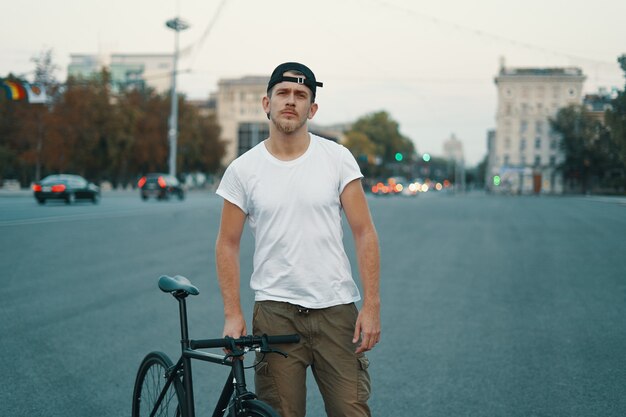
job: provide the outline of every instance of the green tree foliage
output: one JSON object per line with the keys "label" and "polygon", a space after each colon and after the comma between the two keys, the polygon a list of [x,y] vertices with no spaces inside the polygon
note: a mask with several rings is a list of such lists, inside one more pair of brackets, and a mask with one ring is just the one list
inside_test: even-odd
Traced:
{"label": "green tree foliage", "polygon": [[[55,66],[48,50],[33,60],[36,64],[35,81],[45,85],[50,99],[49,104],[32,104],[25,101],[9,101],[0,93],[0,178],[18,178],[23,186],[50,173],[76,173],[98,182],[109,181],[116,185],[133,183],[143,173],[168,170],[169,145],[167,135],[170,101],[169,94],[159,95],[149,89],[112,92],[109,72],[103,71],[96,77],[85,79],[69,78],[64,85],[59,85],[54,76]],[[225,152],[224,143],[219,140],[220,130],[214,115],[205,115],[187,102],[183,96],[179,96],[178,172],[192,172],[215,173],[220,167],[220,161]]]}
{"label": "green tree foliage", "polygon": [[[617,151],[617,155],[623,168],[626,167],[626,83],[622,91],[618,91],[617,97],[612,102],[612,108],[606,112],[606,122],[610,130],[611,136],[616,146]],[[619,64],[624,72],[624,76],[626,77],[626,54],[622,54],[618,59]]]}
{"label": "green tree foliage", "polygon": [[[563,172],[566,183],[572,189],[584,192],[613,192],[624,193],[626,189],[626,84],[624,90],[618,92],[617,96],[611,102],[611,108],[605,112],[604,123],[596,118],[592,118],[583,106],[571,106],[560,110],[555,119],[551,120],[551,125],[561,138],[561,148],[564,153],[565,159],[560,168]],[[626,54],[617,59],[626,77]]]}
{"label": "green tree foliage", "polygon": [[[359,158],[373,176],[382,175],[387,175],[390,171],[389,167],[397,163],[395,156],[398,152],[403,153],[403,164],[409,164],[414,160],[415,150],[413,142],[399,132],[399,125],[386,111],[379,111],[359,118],[352,126],[351,130],[346,133],[348,140],[346,145],[359,161]],[[382,162],[382,166],[373,166],[372,159]]]}
{"label": "green tree foliage", "polygon": [[375,166],[378,156],[382,153],[379,146],[372,142],[366,134],[358,131],[351,130],[346,133],[346,139],[344,143],[356,159],[363,174],[366,178],[372,176],[370,166]]}
{"label": "green tree foliage", "polygon": [[607,181],[607,174],[610,175],[617,166],[615,143],[612,139],[609,130],[599,120],[592,118],[582,105],[572,105],[560,110],[554,119],[550,121],[553,129],[561,138],[561,148],[564,154],[565,158],[559,168],[562,170],[566,183],[572,191],[577,189],[583,192],[590,192],[595,188],[602,187]]}

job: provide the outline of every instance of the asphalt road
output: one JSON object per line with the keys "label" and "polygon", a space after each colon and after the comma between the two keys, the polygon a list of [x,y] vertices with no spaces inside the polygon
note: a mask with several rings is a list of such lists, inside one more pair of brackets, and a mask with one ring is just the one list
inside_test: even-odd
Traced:
{"label": "asphalt road", "polygon": [[[382,249],[383,340],[370,355],[373,383],[372,409],[375,416],[558,416],[621,417],[626,416],[626,206],[618,200],[575,197],[499,197],[474,194],[457,196],[440,194],[413,198],[369,198]],[[222,306],[215,278],[213,252],[222,201],[209,193],[191,193],[184,202],[141,202],[135,193],[105,193],[99,206],[52,204],[39,207],[31,197],[0,197],[0,352],[2,375],[0,386],[0,416],[57,416],[86,417],[130,415],[131,394],[137,366],[148,351],[161,350],[174,357],[179,348],[177,302],[156,288],[160,274],[181,274],[191,279],[200,289],[200,295],[189,300],[191,338],[219,337],[222,326]],[[195,368],[196,400],[201,415],[208,415],[228,372],[221,366],[200,364]],[[318,392],[311,382],[307,416],[318,417],[325,415]],[[242,248],[243,276],[250,275],[252,242],[247,230]],[[243,298],[249,318],[252,295],[244,284]],[[350,256],[354,258],[350,234],[346,230],[346,242]]]}

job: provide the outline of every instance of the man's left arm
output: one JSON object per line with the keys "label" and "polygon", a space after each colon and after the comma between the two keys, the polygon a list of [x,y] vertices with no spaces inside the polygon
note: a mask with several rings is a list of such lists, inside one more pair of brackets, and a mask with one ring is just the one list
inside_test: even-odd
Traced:
{"label": "man's left arm", "polygon": [[346,185],[340,197],[342,206],[354,237],[359,271],[363,289],[363,302],[355,328],[353,343],[356,343],[361,335],[361,344],[356,348],[356,353],[371,350],[380,339],[381,330],[380,317],[380,278],[380,254],[377,234],[371,216],[361,181],[357,179]]}

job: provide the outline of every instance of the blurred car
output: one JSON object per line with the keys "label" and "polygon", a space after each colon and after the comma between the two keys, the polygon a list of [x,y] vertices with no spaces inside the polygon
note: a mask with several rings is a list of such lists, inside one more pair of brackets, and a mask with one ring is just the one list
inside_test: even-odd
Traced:
{"label": "blurred car", "polygon": [[99,202],[101,196],[99,187],[79,175],[65,174],[60,174],[56,175],[51,175],[46,177],[32,186],[35,198],[39,204],[45,204],[46,201],[51,199],[64,200],[66,204],[71,204],[78,200],[89,200],[95,204]]}
{"label": "blurred car", "polygon": [[371,188],[372,193],[378,195],[392,195],[401,194],[405,188],[406,179],[402,177],[391,177],[385,182],[380,181],[373,185]]}
{"label": "blurred car", "polygon": [[144,176],[138,181],[138,186],[140,190],[141,199],[146,200],[151,197],[161,200],[167,200],[174,194],[179,200],[183,200],[185,196],[185,191],[182,184],[174,176],[162,173],[152,173]]}

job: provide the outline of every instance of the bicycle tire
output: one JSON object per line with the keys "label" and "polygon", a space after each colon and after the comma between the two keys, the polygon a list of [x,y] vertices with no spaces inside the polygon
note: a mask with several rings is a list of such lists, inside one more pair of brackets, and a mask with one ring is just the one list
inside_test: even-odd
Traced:
{"label": "bicycle tire", "polygon": [[[143,360],[138,370],[133,392],[132,407],[132,417],[148,417],[156,404],[158,397],[166,383],[166,371],[174,365],[167,355],[161,352],[150,352]],[[170,386],[155,416],[162,417],[185,417],[184,408],[184,389],[180,380],[176,377]]]}
{"label": "bicycle tire", "polygon": [[237,412],[228,415],[233,415],[236,417],[280,417],[277,411],[269,405],[259,400],[252,399],[250,400],[245,400],[243,403],[243,412]]}

